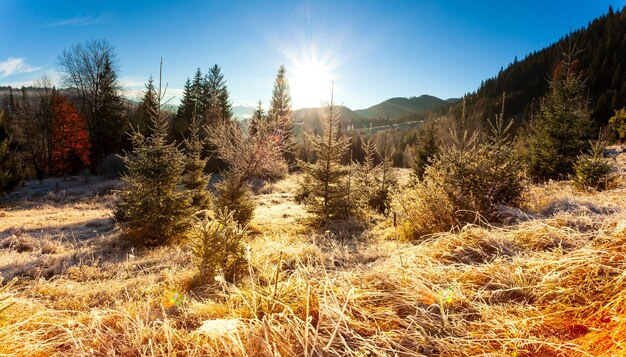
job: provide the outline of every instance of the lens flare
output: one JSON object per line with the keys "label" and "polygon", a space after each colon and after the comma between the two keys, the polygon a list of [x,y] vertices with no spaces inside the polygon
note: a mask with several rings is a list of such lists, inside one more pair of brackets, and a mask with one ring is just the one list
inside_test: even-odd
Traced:
{"label": "lens flare", "polygon": [[163,306],[167,308],[170,308],[176,306],[180,306],[180,305],[184,299],[184,293],[182,293],[172,290],[166,290],[164,294],[163,301]]}

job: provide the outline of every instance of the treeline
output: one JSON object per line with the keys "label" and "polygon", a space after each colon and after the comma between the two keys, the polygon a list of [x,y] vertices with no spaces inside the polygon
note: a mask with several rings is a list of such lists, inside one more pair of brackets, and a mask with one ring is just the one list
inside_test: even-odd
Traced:
{"label": "treeline", "polygon": [[[615,12],[610,6],[608,13],[590,22],[586,27],[568,34],[555,43],[543,49],[530,54],[520,61],[516,60],[505,69],[501,69],[497,76],[483,82],[477,91],[466,96],[466,108],[468,119],[486,125],[486,119],[492,119],[499,112],[501,105],[501,93],[507,92],[506,115],[515,118],[519,123],[529,120],[539,108],[539,99],[549,92],[549,78],[556,78],[563,69],[560,65],[560,54],[574,44],[580,50],[573,65],[584,77],[590,104],[594,109],[591,115],[595,128],[604,127],[616,109],[626,106],[626,31],[626,8]],[[461,103],[454,108],[454,115],[460,115]]]}

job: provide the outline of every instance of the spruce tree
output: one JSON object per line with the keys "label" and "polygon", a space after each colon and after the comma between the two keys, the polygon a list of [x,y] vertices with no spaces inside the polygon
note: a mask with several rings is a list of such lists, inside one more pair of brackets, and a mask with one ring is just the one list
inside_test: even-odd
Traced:
{"label": "spruce tree", "polygon": [[257,107],[254,112],[249,122],[248,129],[248,134],[250,135],[254,135],[259,131],[259,127],[263,122],[267,121],[267,117],[265,114],[261,101],[259,101]]}
{"label": "spruce tree", "polygon": [[413,164],[413,173],[416,179],[422,180],[427,167],[432,161],[439,151],[440,142],[437,136],[437,129],[434,123],[429,123],[420,129],[420,134],[416,148],[415,156]]}
{"label": "spruce tree", "polygon": [[562,179],[573,173],[574,162],[580,153],[588,150],[591,127],[592,123],[590,118],[591,112],[585,92],[585,84],[579,75],[572,70],[573,51],[569,50],[564,56],[562,73],[550,82],[550,92],[542,99],[539,111],[528,126],[525,137],[523,151],[529,175],[536,182],[541,182],[550,179]]}
{"label": "spruce tree", "polygon": [[133,243],[143,245],[160,245],[174,240],[186,234],[190,226],[190,220],[192,215],[191,198],[183,185],[182,177],[185,166],[185,156],[176,146],[167,141],[168,123],[167,113],[162,110],[165,93],[161,86],[161,75],[159,75],[158,104],[150,109],[152,134],[147,137],[136,131],[131,132],[132,152],[127,152],[123,159],[128,171],[121,179],[126,183],[126,188],[120,192],[119,199],[115,206],[114,215],[119,226]]}
{"label": "spruce tree", "polygon": [[188,129],[188,125],[193,115],[196,106],[194,88],[193,90],[191,81],[188,77],[185,83],[181,99],[177,111],[176,115],[173,119],[171,124],[170,133],[171,137],[175,139],[178,143],[182,140],[184,133],[186,133]]}
{"label": "spruce tree", "polygon": [[6,120],[2,111],[0,111],[0,195],[13,190],[22,182],[23,176],[21,168],[10,149],[11,139],[6,124]]}
{"label": "spruce tree", "polygon": [[113,68],[110,57],[105,57],[102,71],[99,73],[100,77],[99,81],[100,83],[96,108],[94,114],[94,134],[91,138],[93,147],[94,159],[99,160],[111,153],[119,153],[124,134],[128,130],[127,122],[124,118],[124,109],[123,105],[116,73]]}
{"label": "spruce tree", "polygon": [[271,124],[280,135],[284,155],[288,162],[293,163],[295,159],[294,150],[296,142],[295,140],[291,104],[291,98],[289,86],[286,76],[286,71],[284,65],[280,65],[276,78],[268,112],[268,117]]}
{"label": "spruce tree", "polygon": [[347,151],[349,144],[349,139],[339,134],[340,114],[331,94],[331,101],[324,104],[325,115],[323,126],[323,136],[310,137],[311,145],[317,156],[317,161],[313,163],[300,162],[305,174],[304,189],[308,194],[307,203],[309,211],[315,214],[320,221],[325,222],[337,219],[347,218],[345,206],[346,202],[346,167],[341,164],[342,159]]}
{"label": "spruce tree", "polygon": [[185,187],[189,191],[189,195],[192,199],[191,204],[194,211],[206,210],[210,208],[212,199],[207,187],[211,177],[204,172],[207,161],[203,156],[204,141],[200,139],[200,132],[201,128],[198,117],[194,115],[189,128],[189,136],[184,140],[184,144],[186,156],[185,161],[185,169],[183,179],[183,183]]}
{"label": "spruce tree", "polygon": [[158,95],[157,95],[152,76],[150,77],[145,85],[145,91],[144,89],[142,100],[139,106],[139,121],[137,125],[136,129],[140,132],[145,136],[150,136],[152,132],[151,131],[151,109],[149,108],[154,108],[158,106]]}
{"label": "spruce tree", "polygon": [[206,107],[200,108],[205,111],[207,125],[214,125],[219,122],[231,120],[233,115],[232,110],[232,105],[229,99],[229,94],[224,76],[221,72],[221,68],[216,64],[210,69],[208,74],[205,76],[203,97],[206,102]]}

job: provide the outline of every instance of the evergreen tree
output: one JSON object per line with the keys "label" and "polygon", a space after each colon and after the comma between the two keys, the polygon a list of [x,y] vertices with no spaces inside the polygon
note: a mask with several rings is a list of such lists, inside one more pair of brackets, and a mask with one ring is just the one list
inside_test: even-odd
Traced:
{"label": "evergreen tree", "polygon": [[265,114],[261,101],[259,101],[257,107],[252,116],[249,122],[248,129],[248,134],[250,135],[254,135],[258,132],[259,128],[259,127],[263,122],[267,121],[267,117]]}
{"label": "evergreen tree", "polygon": [[211,196],[207,188],[210,179],[210,175],[206,175],[204,172],[207,161],[203,156],[204,141],[200,139],[200,131],[201,127],[196,115],[194,116],[190,125],[189,132],[189,137],[185,138],[184,143],[186,156],[185,163],[185,169],[183,179],[183,183],[189,192],[192,200],[191,204],[194,211],[208,210],[211,205]]}
{"label": "evergreen tree", "polygon": [[188,129],[188,125],[193,116],[194,110],[196,107],[196,95],[191,80],[187,77],[183,90],[182,96],[177,111],[176,116],[173,118],[170,130],[170,134],[178,143],[182,140],[184,133],[186,133]]}
{"label": "evergreen tree", "polygon": [[286,76],[286,71],[284,65],[280,65],[276,78],[268,112],[268,117],[271,124],[280,135],[284,155],[290,164],[295,161],[294,149],[296,141],[295,140],[291,104],[291,97],[288,82]]}
{"label": "evergreen tree", "polygon": [[[214,128],[231,121],[233,114],[226,82],[219,66],[214,65],[209,71],[205,78],[203,90],[203,98],[206,102],[206,106],[204,114],[205,118],[203,124],[208,128]],[[226,168],[226,163],[218,156],[213,156],[209,158],[207,166],[210,172],[218,172]],[[210,142],[208,146],[208,151],[215,151],[217,148]]]}
{"label": "evergreen tree", "polygon": [[124,134],[128,128],[128,123],[124,118],[124,108],[120,94],[120,90],[116,73],[113,69],[110,57],[105,57],[102,70],[99,74],[100,78],[99,80],[100,84],[96,108],[94,114],[94,135],[92,135],[94,150],[94,158],[98,160],[102,159],[108,154],[121,152],[122,142]]}
{"label": "evergreen tree", "polygon": [[333,101],[333,97],[331,94],[331,101],[325,104],[325,116],[323,124],[323,136],[310,137],[312,149],[317,155],[317,161],[313,163],[300,162],[305,174],[304,191],[308,192],[307,202],[309,210],[313,213],[323,222],[347,217],[345,208],[346,202],[346,168],[341,163],[343,157],[347,151],[350,141],[345,137],[338,134],[340,122],[339,112]]}
{"label": "evergreen tree", "polygon": [[0,111],[0,195],[13,190],[22,182],[23,178],[22,170],[20,166],[11,151],[11,138],[7,129],[6,122],[3,112]]}
{"label": "evergreen tree", "polygon": [[585,92],[585,85],[580,76],[574,73],[572,66],[574,52],[571,50],[563,56],[562,70],[556,72],[558,76],[550,82],[550,92],[542,99],[539,111],[527,127],[523,151],[528,167],[529,176],[535,181],[539,182],[551,179],[562,179],[573,173],[574,162],[580,153],[587,150],[589,146],[588,140],[590,136],[591,126],[590,111]]}
{"label": "evergreen tree", "polygon": [[416,178],[421,181],[428,165],[432,164],[432,161],[439,151],[440,142],[437,136],[437,129],[434,123],[429,123],[421,128],[419,138],[416,147],[415,156],[413,164],[413,173]]}
{"label": "evergreen tree", "polygon": [[145,84],[145,88],[141,102],[139,106],[139,120],[135,129],[137,130],[145,136],[150,136],[152,132],[151,129],[151,108],[156,108],[158,105],[158,95],[157,95],[152,76],[150,76],[147,83]]}
{"label": "evergreen tree", "polygon": [[150,109],[152,134],[146,137],[136,130],[131,133],[133,148],[131,152],[127,152],[123,159],[128,171],[122,178],[127,185],[125,190],[121,191],[114,212],[115,219],[124,233],[136,244],[147,245],[160,245],[174,240],[186,234],[190,226],[192,211],[190,205],[192,200],[183,184],[183,174],[185,166],[185,155],[173,144],[167,142],[168,125],[167,113],[162,109],[165,92],[161,88],[161,75],[159,75],[158,105]]}
{"label": "evergreen tree", "polygon": [[232,110],[232,105],[229,99],[229,94],[224,77],[219,66],[216,64],[211,68],[205,78],[203,98],[206,102],[206,108],[202,108],[205,112],[207,125],[214,125],[219,122],[231,120],[233,115]]}

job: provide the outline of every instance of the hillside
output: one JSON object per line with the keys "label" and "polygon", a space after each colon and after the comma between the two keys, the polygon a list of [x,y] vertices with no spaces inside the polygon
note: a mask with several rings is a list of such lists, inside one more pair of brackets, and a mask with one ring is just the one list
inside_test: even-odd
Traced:
{"label": "hillside", "polygon": [[[294,123],[302,123],[307,129],[321,132],[322,128],[321,121],[324,115],[324,108],[318,107],[320,108],[306,108],[295,110],[293,113],[293,119]],[[362,118],[350,109],[344,106],[338,106],[338,112],[341,118],[342,124],[345,127],[350,124],[357,122]]]}
{"label": "hillside", "polygon": [[[467,109],[469,114],[480,120],[493,117],[500,109],[500,102],[503,91],[507,93],[506,116],[528,119],[537,106],[540,99],[548,90],[548,78],[556,73],[562,58],[563,51],[568,49],[570,41],[577,51],[575,67],[586,80],[594,120],[599,126],[605,125],[615,109],[626,107],[626,32],[626,8],[616,12],[610,9],[607,14],[589,23],[587,27],[575,31],[549,46],[528,55],[522,60],[511,63],[496,76],[485,81],[475,93],[470,94],[467,100]],[[460,113],[460,105],[455,108]]]}
{"label": "hillside", "polygon": [[354,111],[356,114],[364,118],[370,119],[377,118],[388,118],[392,119],[402,115],[413,114],[429,110],[436,109],[447,106],[450,100],[446,101],[436,97],[428,95],[420,95],[422,96],[408,98],[398,97],[389,99],[368,108]]}

